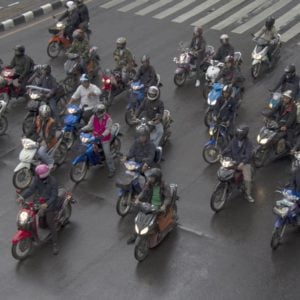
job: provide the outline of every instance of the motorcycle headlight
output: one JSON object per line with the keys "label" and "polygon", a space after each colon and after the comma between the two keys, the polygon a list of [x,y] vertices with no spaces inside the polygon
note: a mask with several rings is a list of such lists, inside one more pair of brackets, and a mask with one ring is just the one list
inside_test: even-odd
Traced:
{"label": "motorcycle headlight", "polygon": [[108,84],[112,81],[110,79],[106,79],[105,83]]}
{"label": "motorcycle headlight", "polygon": [[31,92],[33,93],[30,93],[30,97],[32,100],[36,100],[40,98],[40,94],[35,92]]}
{"label": "motorcycle headlight", "polygon": [[68,114],[75,114],[76,113],[76,109],[71,107],[67,109]]}
{"label": "motorcycle headlight", "polygon": [[64,28],[64,23],[63,22],[59,22],[56,24],[56,28],[61,30],[62,29]]}
{"label": "motorcycle headlight", "polygon": [[85,137],[81,137],[81,141],[84,145],[85,144],[89,141],[89,138]]}
{"label": "motorcycle headlight", "polygon": [[136,223],[135,226],[135,230],[138,235],[139,233],[139,229]]}
{"label": "motorcycle headlight", "polygon": [[212,136],[214,135],[215,131],[215,127],[210,127],[209,130],[209,135]]}
{"label": "motorcycle headlight", "polygon": [[223,160],[222,159],[221,164],[224,168],[229,168],[233,166],[233,162],[230,160]]}
{"label": "motorcycle headlight", "polygon": [[143,235],[147,234],[149,230],[149,227],[145,227],[145,228],[141,230],[140,234]]}
{"label": "motorcycle headlight", "polygon": [[264,145],[268,142],[268,138],[261,138],[259,134],[257,137],[257,143],[263,145]]}
{"label": "motorcycle headlight", "polygon": [[252,57],[257,60],[258,60],[262,59],[262,55],[254,53],[253,52]]}
{"label": "motorcycle headlight", "polygon": [[207,103],[211,106],[212,106],[216,105],[217,99],[212,99],[208,98]]}
{"label": "motorcycle headlight", "polygon": [[28,212],[24,211],[20,212],[18,216],[17,221],[19,225],[24,225],[28,222],[29,216]]}

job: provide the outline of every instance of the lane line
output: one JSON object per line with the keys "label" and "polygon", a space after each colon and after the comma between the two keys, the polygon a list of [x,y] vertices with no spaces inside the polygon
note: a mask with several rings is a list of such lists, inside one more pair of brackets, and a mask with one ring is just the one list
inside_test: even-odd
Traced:
{"label": "lane line", "polygon": [[299,22],[296,24],[288,30],[281,35],[281,39],[283,42],[287,42],[288,41],[297,35],[300,34],[300,22]]}
{"label": "lane line", "polygon": [[[229,2],[226,5],[222,6],[213,12],[202,18],[198,20],[192,24],[190,25],[197,26],[202,26],[210,22],[224,14],[232,9],[246,1],[247,0],[233,0]],[[293,0],[289,0],[291,1]]]}
{"label": "lane line", "polygon": [[19,4],[19,2],[16,2],[9,4],[8,7],[14,6]]}
{"label": "lane line", "polygon": [[182,225],[180,224],[179,224],[176,226],[184,231],[194,234],[200,237],[205,237],[211,239],[215,239],[214,237],[210,235],[196,230]]}
{"label": "lane line", "polygon": [[113,7],[126,1],[124,0],[112,0],[102,5],[100,5],[101,8],[108,9]]}
{"label": "lane line", "polygon": [[195,7],[191,10],[173,19],[172,22],[181,23],[204,11],[206,9],[212,6],[220,1],[221,0],[208,0]]}
{"label": "lane line", "polygon": [[125,6],[117,10],[123,12],[127,12],[131,10],[148,2],[150,1],[148,0],[137,0],[132,3],[128,4]]}
{"label": "lane line", "polygon": [[266,0],[254,0],[256,1],[252,1],[251,3],[244,7],[240,10],[227,18],[224,20],[213,26],[212,29],[219,30],[223,29],[233,23],[239,20],[244,16],[246,15],[254,9],[265,3]]}
{"label": "lane line", "polygon": [[277,28],[280,28],[285,26],[296,17],[300,15],[300,4],[296,5],[298,6],[293,7],[290,11],[283,15],[278,18],[275,23]]}
{"label": "lane line", "polygon": [[150,13],[159,8],[164,6],[173,1],[174,0],[161,0],[157,2],[151,5],[150,5],[143,9],[135,13],[137,15],[143,16]]}
{"label": "lane line", "polygon": [[154,16],[152,17],[158,19],[162,19],[169,16],[169,15],[173,14],[178,11],[184,8],[192,3],[193,3],[197,0],[184,0],[170,8],[165,10]]}
{"label": "lane line", "polygon": [[[231,31],[235,33],[241,34],[255,26],[266,19],[267,16],[271,15],[282,8],[294,0],[280,0],[280,1],[256,15],[248,21]],[[277,20],[276,22],[276,27],[277,25]]]}

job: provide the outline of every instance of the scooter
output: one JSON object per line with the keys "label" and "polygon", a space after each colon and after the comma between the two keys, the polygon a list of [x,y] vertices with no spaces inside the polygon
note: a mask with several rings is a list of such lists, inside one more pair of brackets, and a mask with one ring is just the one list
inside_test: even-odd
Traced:
{"label": "scooter", "polygon": [[[70,172],[70,177],[73,182],[78,183],[82,181],[85,177],[89,168],[89,167],[98,165],[103,166],[105,162],[105,157],[102,149],[99,145],[99,139],[88,133],[80,133],[80,139],[81,143],[87,148],[84,153],[76,157],[72,162],[72,166]],[[120,135],[120,126],[118,123],[114,123],[112,129],[111,150],[112,157],[115,158],[119,155],[121,147],[121,142],[118,136]]]}
{"label": "scooter", "polygon": [[[13,184],[17,189],[22,190],[28,187],[32,181],[34,174],[34,170],[37,165],[41,163],[37,156],[37,152],[40,146],[39,143],[27,138],[22,138],[22,144],[23,148],[20,153],[19,156],[20,163],[16,167],[14,170],[13,180]],[[58,132],[57,135],[57,142],[53,147],[48,150],[48,155],[52,156],[57,166],[61,165],[66,159],[67,153],[68,151],[66,146],[63,141],[63,135]]]}
{"label": "scooter", "polygon": [[5,100],[0,100],[0,136],[5,134],[7,130],[8,126],[8,121],[6,115],[5,116],[7,109],[7,102],[3,101]]}
{"label": "scooter", "polygon": [[160,209],[149,203],[139,203],[139,209],[140,211],[137,215],[135,219],[135,230],[137,237],[135,244],[134,253],[135,259],[140,262],[144,260],[148,255],[150,249],[155,247],[160,244],[167,235],[170,232],[176,227],[178,218],[177,213],[177,206],[176,201],[179,199],[177,193],[177,184],[170,184],[171,194],[171,202],[164,214]]}
{"label": "scooter", "polygon": [[75,53],[67,53],[67,60],[64,65],[64,68],[66,75],[65,79],[63,81],[64,87],[67,93],[73,93],[76,89],[78,87],[79,83],[80,76],[82,72],[81,61],[80,55],[79,55]]}
{"label": "scooter", "polygon": [[[38,245],[45,244],[51,237],[46,220],[44,216],[39,216],[39,209],[41,204],[45,203],[45,198],[40,198],[36,201],[27,202],[23,199],[20,204],[20,209],[17,218],[17,224],[18,230],[12,238],[12,256],[17,260],[23,260],[29,256],[33,249],[34,245]],[[62,187],[59,191],[60,208],[56,215],[55,222],[58,231],[68,223],[72,213],[72,208],[71,204],[74,203],[72,193],[66,191]]]}
{"label": "scooter", "polygon": [[[138,163],[132,160],[124,162],[124,165],[126,170],[123,178],[117,179],[116,185],[119,190],[118,195],[118,199],[116,205],[116,210],[118,214],[122,217],[126,216],[130,211],[134,203],[135,196],[139,195],[142,190],[142,187],[145,180],[141,174],[142,163]],[[160,163],[162,156],[162,148],[157,146],[154,161],[156,164]],[[143,181],[143,183],[140,182]]]}

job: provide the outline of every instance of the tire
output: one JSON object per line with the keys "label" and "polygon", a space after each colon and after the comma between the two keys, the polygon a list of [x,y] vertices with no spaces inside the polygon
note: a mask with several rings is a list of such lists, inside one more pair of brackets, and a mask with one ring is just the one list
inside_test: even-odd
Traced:
{"label": "tire", "polygon": [[209,128],[212,125],[213,121],[213,111],[210,109],[208,109],[205,114],[204,118],[204,122],[205,126]]}
{"label": "tire", "polygon": [[178,87],[179,87],[183,86],[186,81],[187,75],[187,74],[185,71],[184,73],[178,74],[174,74],[174,79],[173,77],[174,84]]}
{"label": "tire", "polygon": [[211,197],[210,204],[211,208],[214,212],[218,212],[222,210],[225,206],[227,201],[228,195],[228,183],[224,183],[222,182],[217,185],[217,186]]}
{"label": "tire", "polygon": [[113,96],[111,91],[107,92],[106,93],[103,97],[102,100],[104,105],[108,108],[112,105],[113,100]]}
{"label": "tire", "polygon": [[65,97],[61,97],[57,102],[57,110],[60,117],[64,116],[66,108],[67,102]]}
{"label": "tire", "polygon": [[22,240],[21,240],[15,244],[12,245],[12,256],[17,260],[23,260],[29,256],[31,254],[33,246],[33,243],[31,238],[26,238]]}
{"label": "tire", "polygon": [[[70,177],[73,182],[78,183],[82,181],[85,177],[88,169],[88,166],[86,161],[83,161],[76,164],[77,165],[72,165],[70,172]],[[79,170],[79,174],[77,174],[78,172]]]}
{"label": "tire", "polygon": [[50,42],[47,47],[47,54],[50,58],[54,58],[58,57],[61,51],[61,47],[62,48],[60,43],[55,41],[51,42]]}
{"label": "tire", "polygon": [[72,212],[72,207],[70,203],[68,203],[65,208],[64,211],[64,221],[62,225],[64,226],[65,225],[69,223],[69,219],[71,218]]}
{"label": "tire", "polygon": [[203,88],[203,97],[205,100],[206,101],[208,97],[209,92],[211,91],[211,87],[207,84],[205,84]]}
{"label": "tire", "polygon": [[257,79],[260,75],[261,71],[261,67],[262,67],[261,63],[260,63],[253,65],[251,68],[251,74],[253,78],[253,79]]}
{"label": "tire", "polygon": [[134,111],[131,109],[127,109],[125,112],[125,121],[127,125],[132,126],[136,125],[136,121],[134,121],[133,115]]}
{"label": "tire", "polygon": [[64,163],[67,157],[68,152],[68,148],[66,144],[63,142],[62,141],[56,150],[55,149],[54,158],[54,162],[59,166]]}
{"label": "tire", "polygon": [[66,132],[64,133],[63,142],[66,146],[69,151],[73,146],[75,142],[76,138],[75,133],[73,132]]}
{"label": "tire", "polygon": [[[129,213],[131,206],[131,199],[128,199],[129,197],[131,198],[131,193],[128,192],[123,195],[124,196],[119,196],[119,197],[116,204],[116,210],[118,215],[122,217],[124,217]],[[126,200],[126,204],[124,203]]]}
{"label": "tire", "polygon": [[63,82],[65,89],[67,93],[73,93],[77,87],[77,81],[75,76],[67,76]]}
{"label": "tire", "polygon": [[148,256],[149,252],[149,249],[147,243],[147,238],[144,238],[138,237],[136,243],[136,245],[134,249],[134,256],[136,260],[140,262],[144,260]]}
{"label": "tire", "polygon": [[26,188],[31,184],[33,177],[33,171],[27,168],[23,168],[14,173],[13,178],[13,184],[16,189],[24,190]]}
{"label": "tire", "polygon": [[31,114],[27,116],[24,120],[22,126],[22,128],[24,135],[28,135],[35,123],[36,117],[33,115]]}
{"label": "tire", "polygon": [[0,136],[5,134],[7,130],[8,126],[8,121],[6,117],[7,116],[1,116],[0,119]]}
{"label": "tire", "polygon": [[256,168],[260,168],[264,166],[266,163],[266,159],[268,156],[269,151],[266,150],[268,149],[262,149],[260,148],[256,150],[253,156],[253,159],[254,165]]}
{"label": "tire", "polygon": [[121,141],[119,137],[115,137],[114,141],[113,142],[112,144],[111,142],[111,151],[113,158],[115,158],[120,154],[121,148]]}
{"label": "tire", "polygon": [[213,164],[219,161],[219,156],[221,152],[221,151],[220,147],[213,145],[206,145],[203,149],[202,154],[203,158],[207,163],[212,164]]}
{"label": "tire", "polygon": [[272,234],[270,245],[273,250],[276,250],[279,246],[281,242],[282,235],[284,231],[285,227],[285,225],[282,227],[274,229],[273,233]]}

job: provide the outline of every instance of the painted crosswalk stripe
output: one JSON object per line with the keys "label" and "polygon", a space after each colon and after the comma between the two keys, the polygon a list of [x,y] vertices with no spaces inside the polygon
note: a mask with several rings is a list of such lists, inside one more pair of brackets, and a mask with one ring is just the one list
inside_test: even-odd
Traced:
{"label": "painted crosswalk stripe", "polygon": [[213,26],[212,29],[219,30],[223,29],[228,26],[237,21],[243,17],[256,8],[265,3],[266,0],[256,0],[254,1],[253,1],[249,4],[230,16],[224,20]]}
{"label": "painted crosswalk stripe", "polygon": [[152,4],[145,8],[135,13],[138,15],[142,15],[141,16],[148,14],[157,9],[164,6],[173,1],[174,0],[161,0],[157,2]]}
{"label": "painted crosswalk stripe", "polygon": [[256,15],[248,21],[246,22],[242,25],[232,30],[232,32],[240,34],[250,29],[266,19],[266,17],[273,14],[285,6],[289,3],[293,1],[294,0],[280,0],[280,1],[276,3],[270,7],[264,10],[260,13]]}
{"label": "painted crosswalk stripe", "polygon": [[195,7],[191,10],[179,16],[172,20],[172,22],[181,23],[198,14],[217,3],[221,1],[219,0],[208,0]]}
{"label": "painted crosswalk stripe", "polygon": [[202,26],[216,19],[221,16],[227,12],[231,10],[240,4],[241,4],[247,0],[232,0],[225,5],[218,8],[218,9],[204,17],[200,19],[193,23],[191,24],[194,26]]}
{"label": "painted crosswalk stripe", "polygon": [[101,7],[107,9],[111,8],[115,6],[124,2],[126,1],[124,0],[112,0],[100,6]]}
{"label": "painted crosswalk stripe", "polygon": [[283,42],[287,42],[288,41],[297,35],[300,34],[300,22],[299,22],[296,24],[288,30],[281,35],[281,39]]}
{"label": "painted crosswalk stripe", "polygon": [[117,10],[123,12],[127,12],[144,4],[150,1],[148,0],[137,0],[131,3],[126,5],[127,6],[122,7],[119,9]]}
{"label": "painted crosswalk stripe", "polygon": [[172,14],[173,14],[178,11],[195,2],[197,0],[184,0],[179,3],[175,5],[170,8],[165,10],[154,16],[152,17],[158,19],[162,19],[167,17]]}
{"label": "painted crosswalk stripe", "polygon": [[296,5],[298,6],[293,7],[290,11],[279,17],[276,21],[276,27],[279,28],[286,26],[286,25],[296,17],[300,15],[300,4]]}

